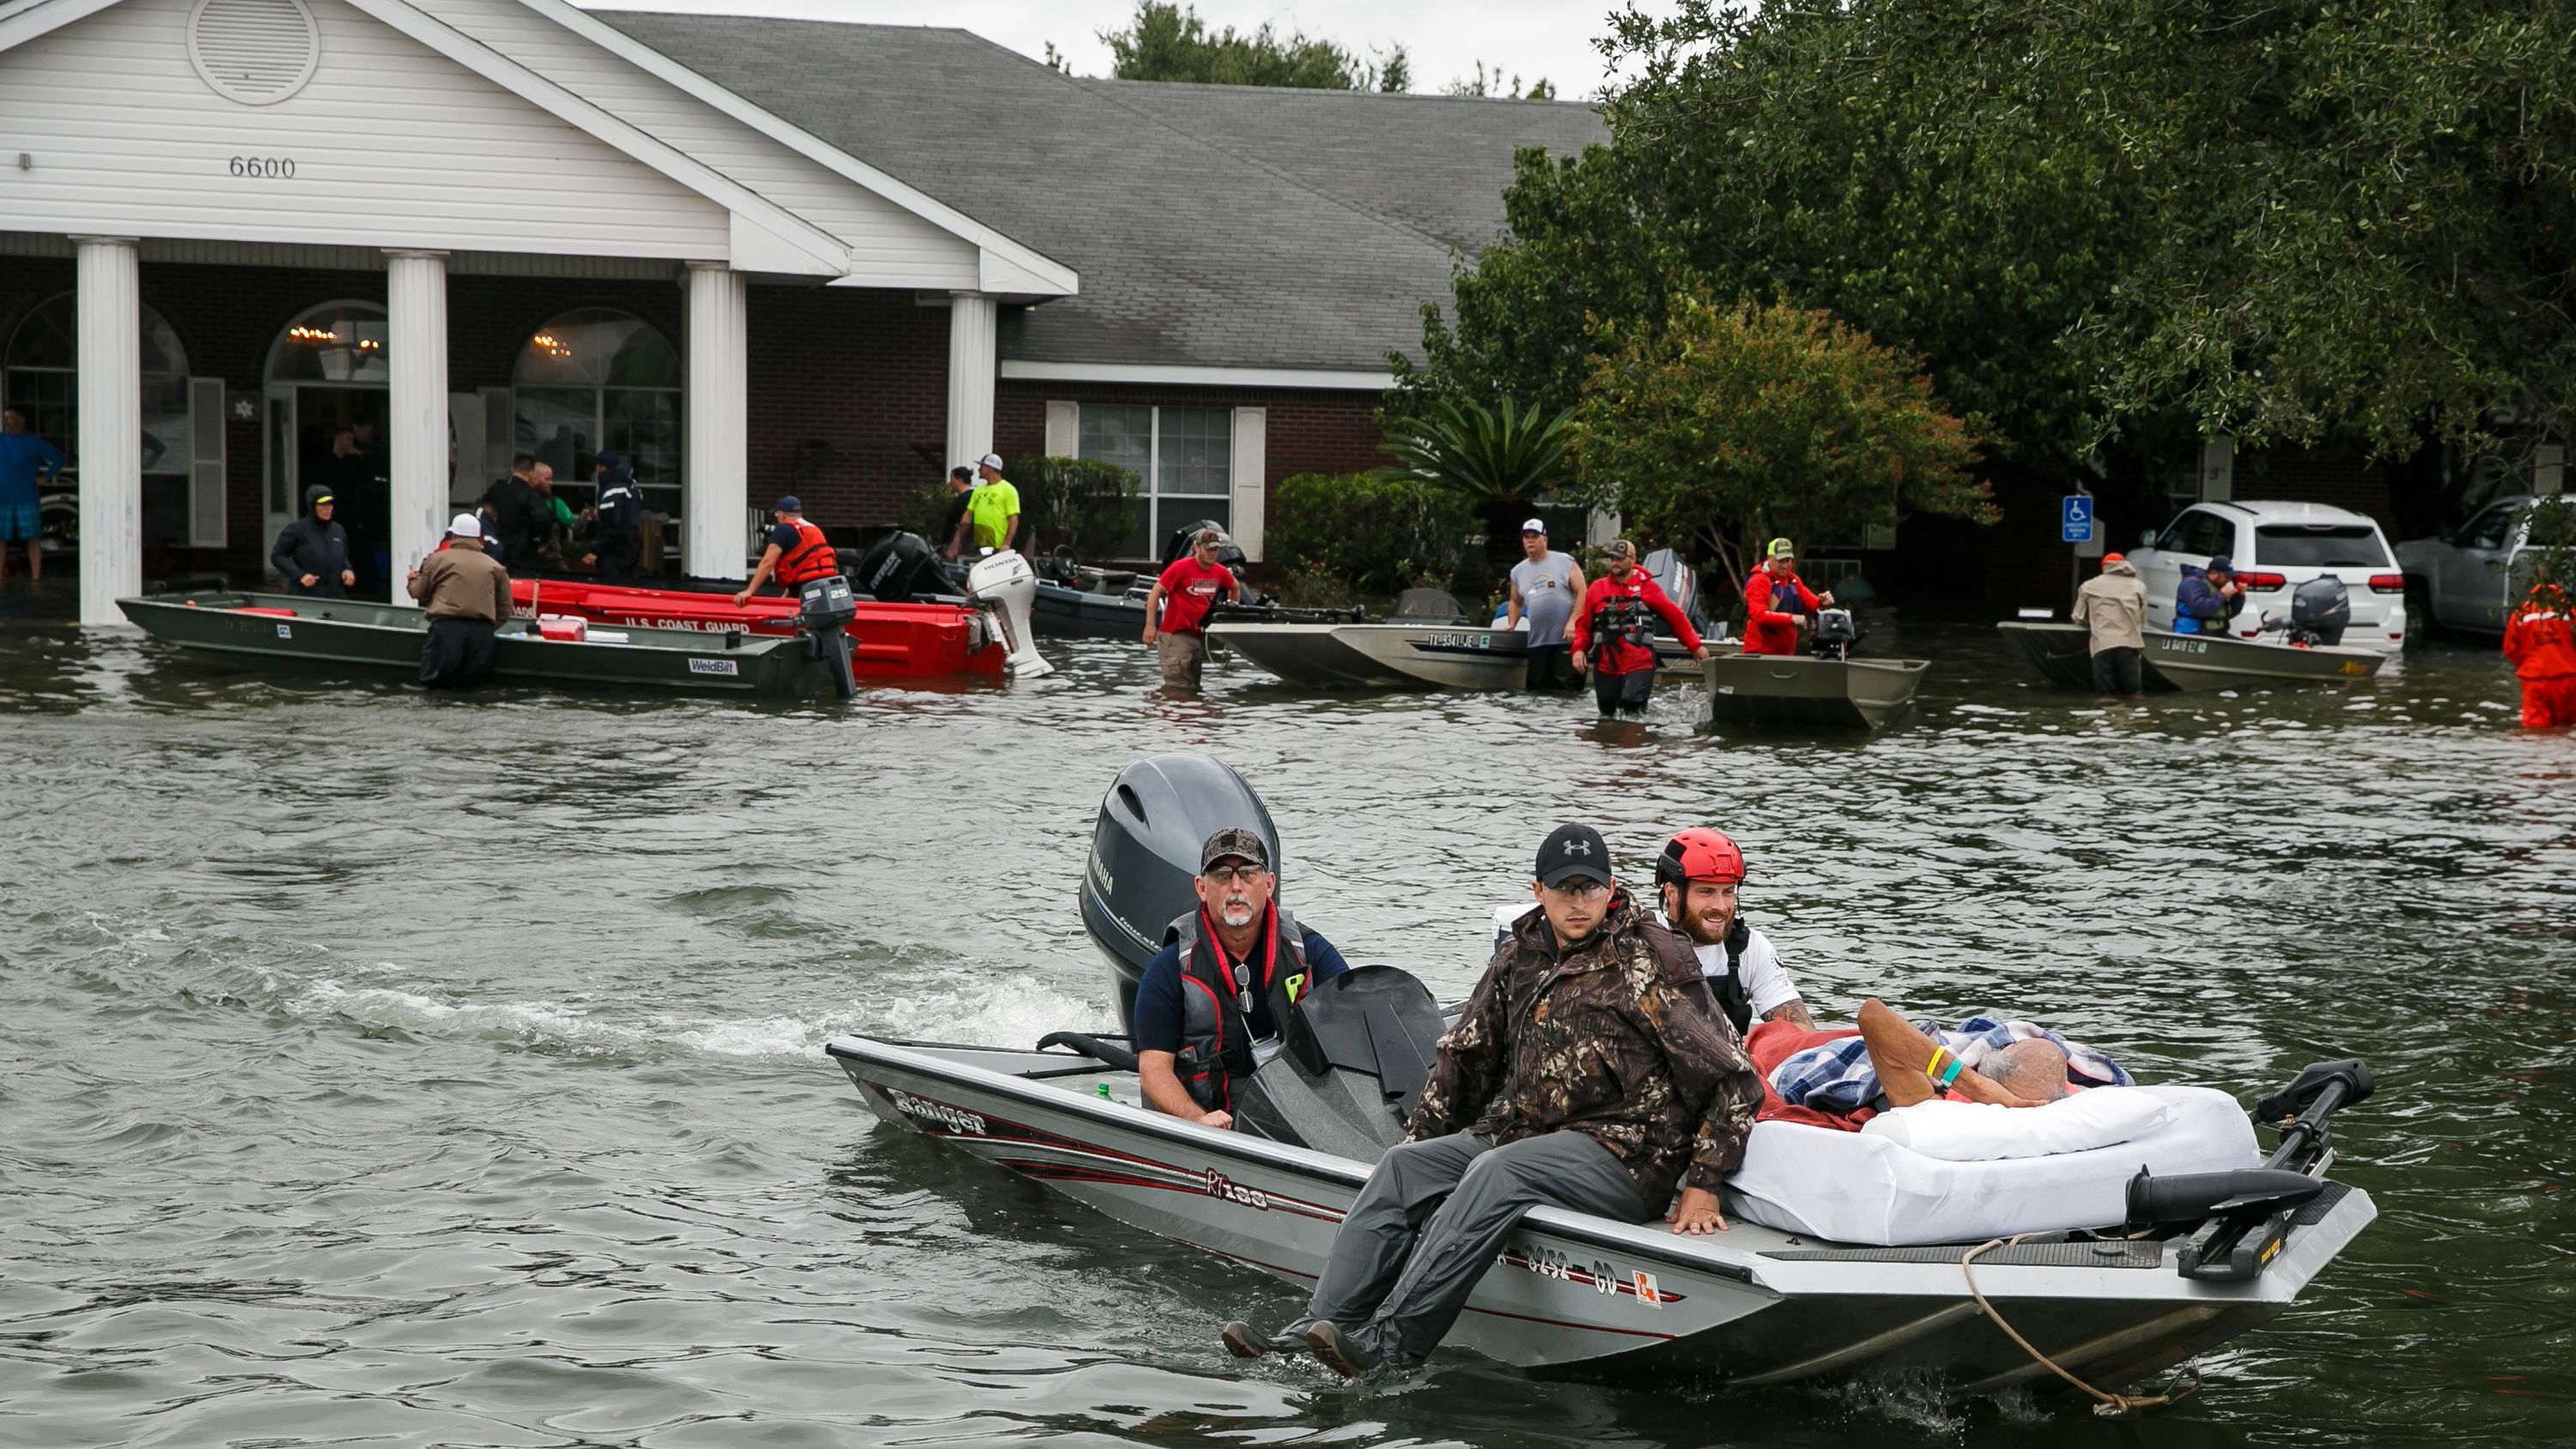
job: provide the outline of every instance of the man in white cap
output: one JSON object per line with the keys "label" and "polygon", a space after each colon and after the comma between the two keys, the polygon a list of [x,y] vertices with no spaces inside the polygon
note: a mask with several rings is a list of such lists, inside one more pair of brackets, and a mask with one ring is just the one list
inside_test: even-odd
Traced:
{"label": "man in white cap", "polygon": [[1007,549],[1016,547],[1016,535],[1021,519],[1021,501],[1016,488],[1001,476],[1002,460],[998,454],[988,453],[981,458],[978,467],[979,482],[969,496],[968,519],[973,543],[984,548]]}
{"label": "man in white cap", "polygon": [[422,651],[421,682],[429,688],[473,688],[488,679],[495,659],[494,632],[509,615],[511,604],[510,579],[502,565],[483,551],[482,526],[474,514],[460,513],[450,522],[447,541],[408,574],[409,594],[422,605],[429,624]]}
{"label": "man in white cap", "polygon": [[1511,568],[1505,628],[1515,628],[1526,614],[1529,623],[1526,687],[1533,690],[1576,688],[1582,682],[1569,663],[1564,634],[1577,600],[1583,596],[1588,585],[1574,557],[1551,550],[1544,520],[1533,516],[1520,527],[1525,559]]}

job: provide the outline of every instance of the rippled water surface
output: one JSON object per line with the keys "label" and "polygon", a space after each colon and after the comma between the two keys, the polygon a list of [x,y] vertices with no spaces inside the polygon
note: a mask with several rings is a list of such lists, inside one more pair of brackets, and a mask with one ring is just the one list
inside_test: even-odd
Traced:
{"label": "rippled water surface", "polygon": [[[850,709],[498,692],[470,700],[256,677],[120,635],[83,636],[12,584],[0,623],[0,1443],[15,1445],[1480,1444],[2559,1444],[2576,1434],[2576,744],[2512,729],[2510,675],[2488,651],[2437,646],[2350,693],[2181,698],[2106,710],[2025,680],[1985,626],[1886,627],[1873,642],[1937,660],[1917,717],[1866,741],[1712,737],[1668,687],[1647,727],[1599,727],[1567,700],[1418,695],[1306,698],[1220,668],[1204,702],[1155,701],[1144,650],[1059,644],[1060,676],[1004,690],[871,693]],[[1286,1316],[1298,1295],[1273,1279],[1172,1248],[929,1143],[879,1128],[818,1047],[852,1029],[1010,1043],[1113,1019],[1072,900],[1095,805],[1121,764],[1175,748],[1219,753],[1262,790],[1286,840],[1285,894],[1354,958],[1408,965],[1452,997],[1472,981],[1490,904],[1516,894],[1547,824],[1590,818],[1638,865],[1671,826],[1721,823],[1753,857],[1748,903],[1825,1016],[1874,993],[1933,1015],[2003,1005],[2109,1047],[2145,1078],[2204,1080],[2252,1099],[2313,1058],[2367,1055],[2383,1090],[2343,1120],[2344,1176],[2374,1193],[2382,1215],[2289,1316],[2207,1358],[2201,1395],[2131,1426],[2021,1401],[1950,1406],[1901,1383],[1748,1394],[1545,1382],[1454,1352],[1404,1388],[1348,1389],[1308,1363],[1235,1364],[1214,1339],[1226,1316]]]}

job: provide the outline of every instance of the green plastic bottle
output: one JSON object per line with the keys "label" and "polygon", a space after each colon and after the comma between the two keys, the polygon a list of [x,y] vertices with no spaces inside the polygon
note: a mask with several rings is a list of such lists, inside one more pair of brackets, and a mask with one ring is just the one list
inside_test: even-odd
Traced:
{"label": "green plastic bottle", "polygon": [[1097,1096],[1104,1101],[1113,1100],[1109,1083],[1101,1082],[1096,1085]]}

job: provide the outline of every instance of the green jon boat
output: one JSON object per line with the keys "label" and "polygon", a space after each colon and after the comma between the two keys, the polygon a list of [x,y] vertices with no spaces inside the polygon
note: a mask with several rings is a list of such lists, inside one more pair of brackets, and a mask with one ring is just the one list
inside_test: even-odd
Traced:
{"label": "green jon boat", "polygon": [[[224,591],[119,599],[119,607],[148,634],[184,648],[248,665],[352,668],[378,675],[417,678],[427,622],[421,610],[362,601]],[[493,681],[555,687],[657,688],[724,694],[787,694],[830,690],[829,674],[821,662],[809,656],[805,639],[633,628],[595,632],[584,642],[544,640],[529,621],[513,620],[499,628]]]}
{"label": "green jon boat", "polygon": [[[2216,634],[2184,635],[2149,628],[2143,634],[2142,672],[2145,685],[2152,690],[2207,691],[2305,685],[2346,685],[2376,675],[2387,657],[2372,650],[2335,646],[2292,646],[2273,640],[2249,640]],[[2045,678],[2073,689],[2092,689],[2088,629],[2069,622],[2002,621],[1998,629]]]}
{"label": "green jon boat", "polygon": [[1879,728],[1908,709],[1928,667],[1928,660],[1820,659],[1805,655],[1736,654],[1714,656],[1703,666],[1710,697],[1712,724],[1794,728]]}

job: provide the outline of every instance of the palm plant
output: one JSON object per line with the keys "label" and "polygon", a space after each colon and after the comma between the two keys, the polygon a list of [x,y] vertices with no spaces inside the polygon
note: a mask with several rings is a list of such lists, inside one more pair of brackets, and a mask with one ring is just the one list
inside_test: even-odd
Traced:
{"label": "palm plant", "polygon": [[1421,411],[1389,420],[1384,448],[1399,464],[1380,472],[1444,487],[1470,500],[1484,530],[1483,587],[1511,564],[1518,551],[1518,519],[1541,496],[1564,479],[1575,411],[1569,408],[1547,417],[1536,404],[1524,409],[1505,396],[1496,410],[1475,401],[1441,397],[1428,400]]}

